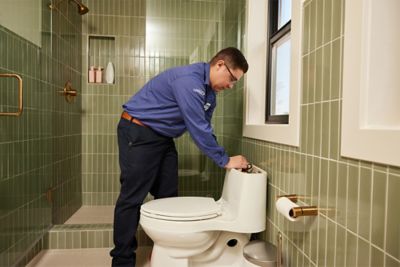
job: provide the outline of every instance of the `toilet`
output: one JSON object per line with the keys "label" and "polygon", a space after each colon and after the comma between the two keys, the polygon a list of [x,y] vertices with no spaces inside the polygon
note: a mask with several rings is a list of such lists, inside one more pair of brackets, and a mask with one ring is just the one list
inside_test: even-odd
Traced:
{"label": "toilet", "polygon": [[226,171],[222,195],[218,201],[207,197],[180,197],[166,198],[149,201],[141,206],[140,224],[148,236],[154,241],[154,245],[151,258],[151,267],[218,267],[227,266],[240,267],[257,266],[246,261],[243,255],[243,247],[249,242],[250,234],[265,230],[266,220],[266,199],[267,177],[266,172],[253,165],[252,173],[247,173],[232,168]]}

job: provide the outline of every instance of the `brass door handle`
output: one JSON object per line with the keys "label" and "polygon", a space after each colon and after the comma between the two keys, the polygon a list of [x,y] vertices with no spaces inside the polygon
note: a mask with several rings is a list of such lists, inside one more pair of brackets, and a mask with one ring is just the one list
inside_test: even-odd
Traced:
{"label": "brass door handle", "polygon": [[19,116],[22,114],[23,108],[23,82],[21,76],[20,76],[17,74],[0,74],[0,77],[7,77],[16,78],[18,81],[18,92],[19,90],[18,97],[18,111],[16,112],[0,112],[0,116]]}

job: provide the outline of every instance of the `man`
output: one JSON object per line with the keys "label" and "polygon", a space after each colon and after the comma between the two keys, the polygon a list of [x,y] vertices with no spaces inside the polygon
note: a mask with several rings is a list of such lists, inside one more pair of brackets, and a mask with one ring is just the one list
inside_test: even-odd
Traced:
{"label": "man", "polygon": [[177,197],[178,183],[178,172],[177,153],[173,139],[180,136],[188,129],[192,138],[201,151],[222,168],[246,168],[248,164],[246,158],[240,155],[231,157],[227,155],[223,147],[219,146],[214,135],[210,121],[216,105],[216,93],[232,87],[248,71],[248,64],[244,56],[238,49],[230,47],[222,50],[215,55],[209,63],[198,63],[186,66],[173,68],[161,73],[146,83],[142,89],[123,105],[124,112],[118,126],[119,161],[121,170],[121,191],[115,207],[114,220],[114,241],[115,247],[111,252],[113,266],[134,266],[137,243],[135,236],[138,224],[141,205],[149,191],[155,198]]}

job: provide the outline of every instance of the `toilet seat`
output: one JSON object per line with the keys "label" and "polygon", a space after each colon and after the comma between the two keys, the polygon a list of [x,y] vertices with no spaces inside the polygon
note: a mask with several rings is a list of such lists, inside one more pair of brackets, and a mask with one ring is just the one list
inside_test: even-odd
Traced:
{"label": "toilet seat", "polygon": [[169,198],[157,199],[146,203],[141,206],[141,215],[152,218],[161,220],[174,221],[190,221],[205,220],[214,218],[221,215],[221,208],[213,198],[203,197],[173,197]]}

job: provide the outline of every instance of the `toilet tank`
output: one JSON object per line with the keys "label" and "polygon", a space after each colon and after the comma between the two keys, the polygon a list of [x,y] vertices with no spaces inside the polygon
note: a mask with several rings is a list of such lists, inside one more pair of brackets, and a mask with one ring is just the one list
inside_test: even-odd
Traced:
{"label": "toilet tank", "polygon": [[223,204],[232,218],[232,232],[253,233],[265,230],[266,224],[266,203],[267,181],[267,173],[263,170],[253,165],[253,171],[250,173],[242,172],[235,169],[230,169],[226,171],[222,195],[219,202]]}

